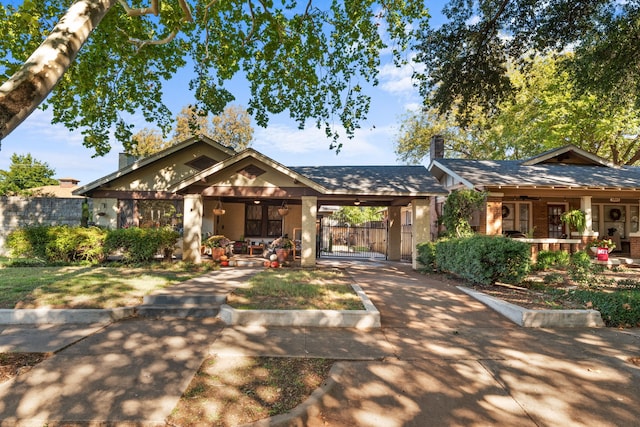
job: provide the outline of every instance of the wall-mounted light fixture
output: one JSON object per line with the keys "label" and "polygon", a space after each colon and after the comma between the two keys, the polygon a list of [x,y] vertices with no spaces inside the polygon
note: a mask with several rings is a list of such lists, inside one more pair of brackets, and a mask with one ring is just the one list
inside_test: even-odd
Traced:
{"label": "wall-mounted light fixture", "polygon": [[361,203],[362,202],[358,199],[357,199],[354,201],[354,205],[359,206]]}
{"label": "wall-mounted light fixture", "polygon": [[260,204],[260,200],[254,200],[254,204],[259,205]]}

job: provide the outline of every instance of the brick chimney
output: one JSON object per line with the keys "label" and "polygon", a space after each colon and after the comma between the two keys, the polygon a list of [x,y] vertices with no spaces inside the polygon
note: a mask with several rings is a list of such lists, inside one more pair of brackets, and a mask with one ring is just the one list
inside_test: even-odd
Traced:
{"label": "brick chimney", "polygon": [[444,137],[441,135],[435,135],[431,137],[430,148],[430,163],[437,159],[444,157]]}
{"label": "brick chimney", "polygon": [[79,180],[72,178],[61,178],[57,181],[59,181],[59,186],[62,188],[71,188],[77,186],[79,182]]}

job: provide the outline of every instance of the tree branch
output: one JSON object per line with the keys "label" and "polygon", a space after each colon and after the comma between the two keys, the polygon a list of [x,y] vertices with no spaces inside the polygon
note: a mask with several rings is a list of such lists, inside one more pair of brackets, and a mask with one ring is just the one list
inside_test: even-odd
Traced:
{"label": "tree branch", "polygon": [[71,6],[67,12],[44,41],[25,62],[21,69],[19,70],[0,87],[0,140],[7,136],[25,120],[46,98],[65,73],[92,32],[117,0],[80,0]]}

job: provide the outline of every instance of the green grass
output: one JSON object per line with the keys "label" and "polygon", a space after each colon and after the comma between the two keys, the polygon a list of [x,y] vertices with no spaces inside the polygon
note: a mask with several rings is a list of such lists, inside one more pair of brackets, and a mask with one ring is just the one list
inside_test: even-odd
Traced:
{"label": "green grass", "polygon": [[332,270],[295,270],[284,269],[280,270],[269,270],[259,273],[251,278],[249,282],[249,287],[237,289],[229,299],[229,304],[238,309],[306,309],[349,310],[363,310],[364,308],[360,299],[351,287],[349,278],[343,272]]}
{"label": "green grass", "polygon": [[0,308],[30,308],[41,307],[64,308],[109,308],[139,304],[143,296],[155,290],[163,288],[201,274],[203,269],[181,264],[151,264],[143,267],[107,266],[92,267],[86,266],[7,267],[6,260],[0,260]]}

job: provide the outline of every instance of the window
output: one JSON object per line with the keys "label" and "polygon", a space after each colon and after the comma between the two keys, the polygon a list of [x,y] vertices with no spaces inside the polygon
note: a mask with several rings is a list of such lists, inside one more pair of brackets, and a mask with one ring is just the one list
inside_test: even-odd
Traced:
{"label": "window", "polygon": [[531,225],[530,212],[530,203],[525,202],[521,203],[514,202],[512,203],[502,203],[502,227],[503,233],[510,231],[518,231],[525,234],[529,233],[531,230],[530,223]]}
{"label": "window", "polygon": [[266,236],[267,237],[280,237],[282,234],[282,217],[278,214],[278,206],[247,204],[246,209],[245,236],[252,237]]}
{"label": "window", "polygon": [[562,214],[565,210],[565,205],[555,205],[549,204],[547,208],[548,210],[548,238],[561,238],[564,233],[564,225],[561,221]]}

